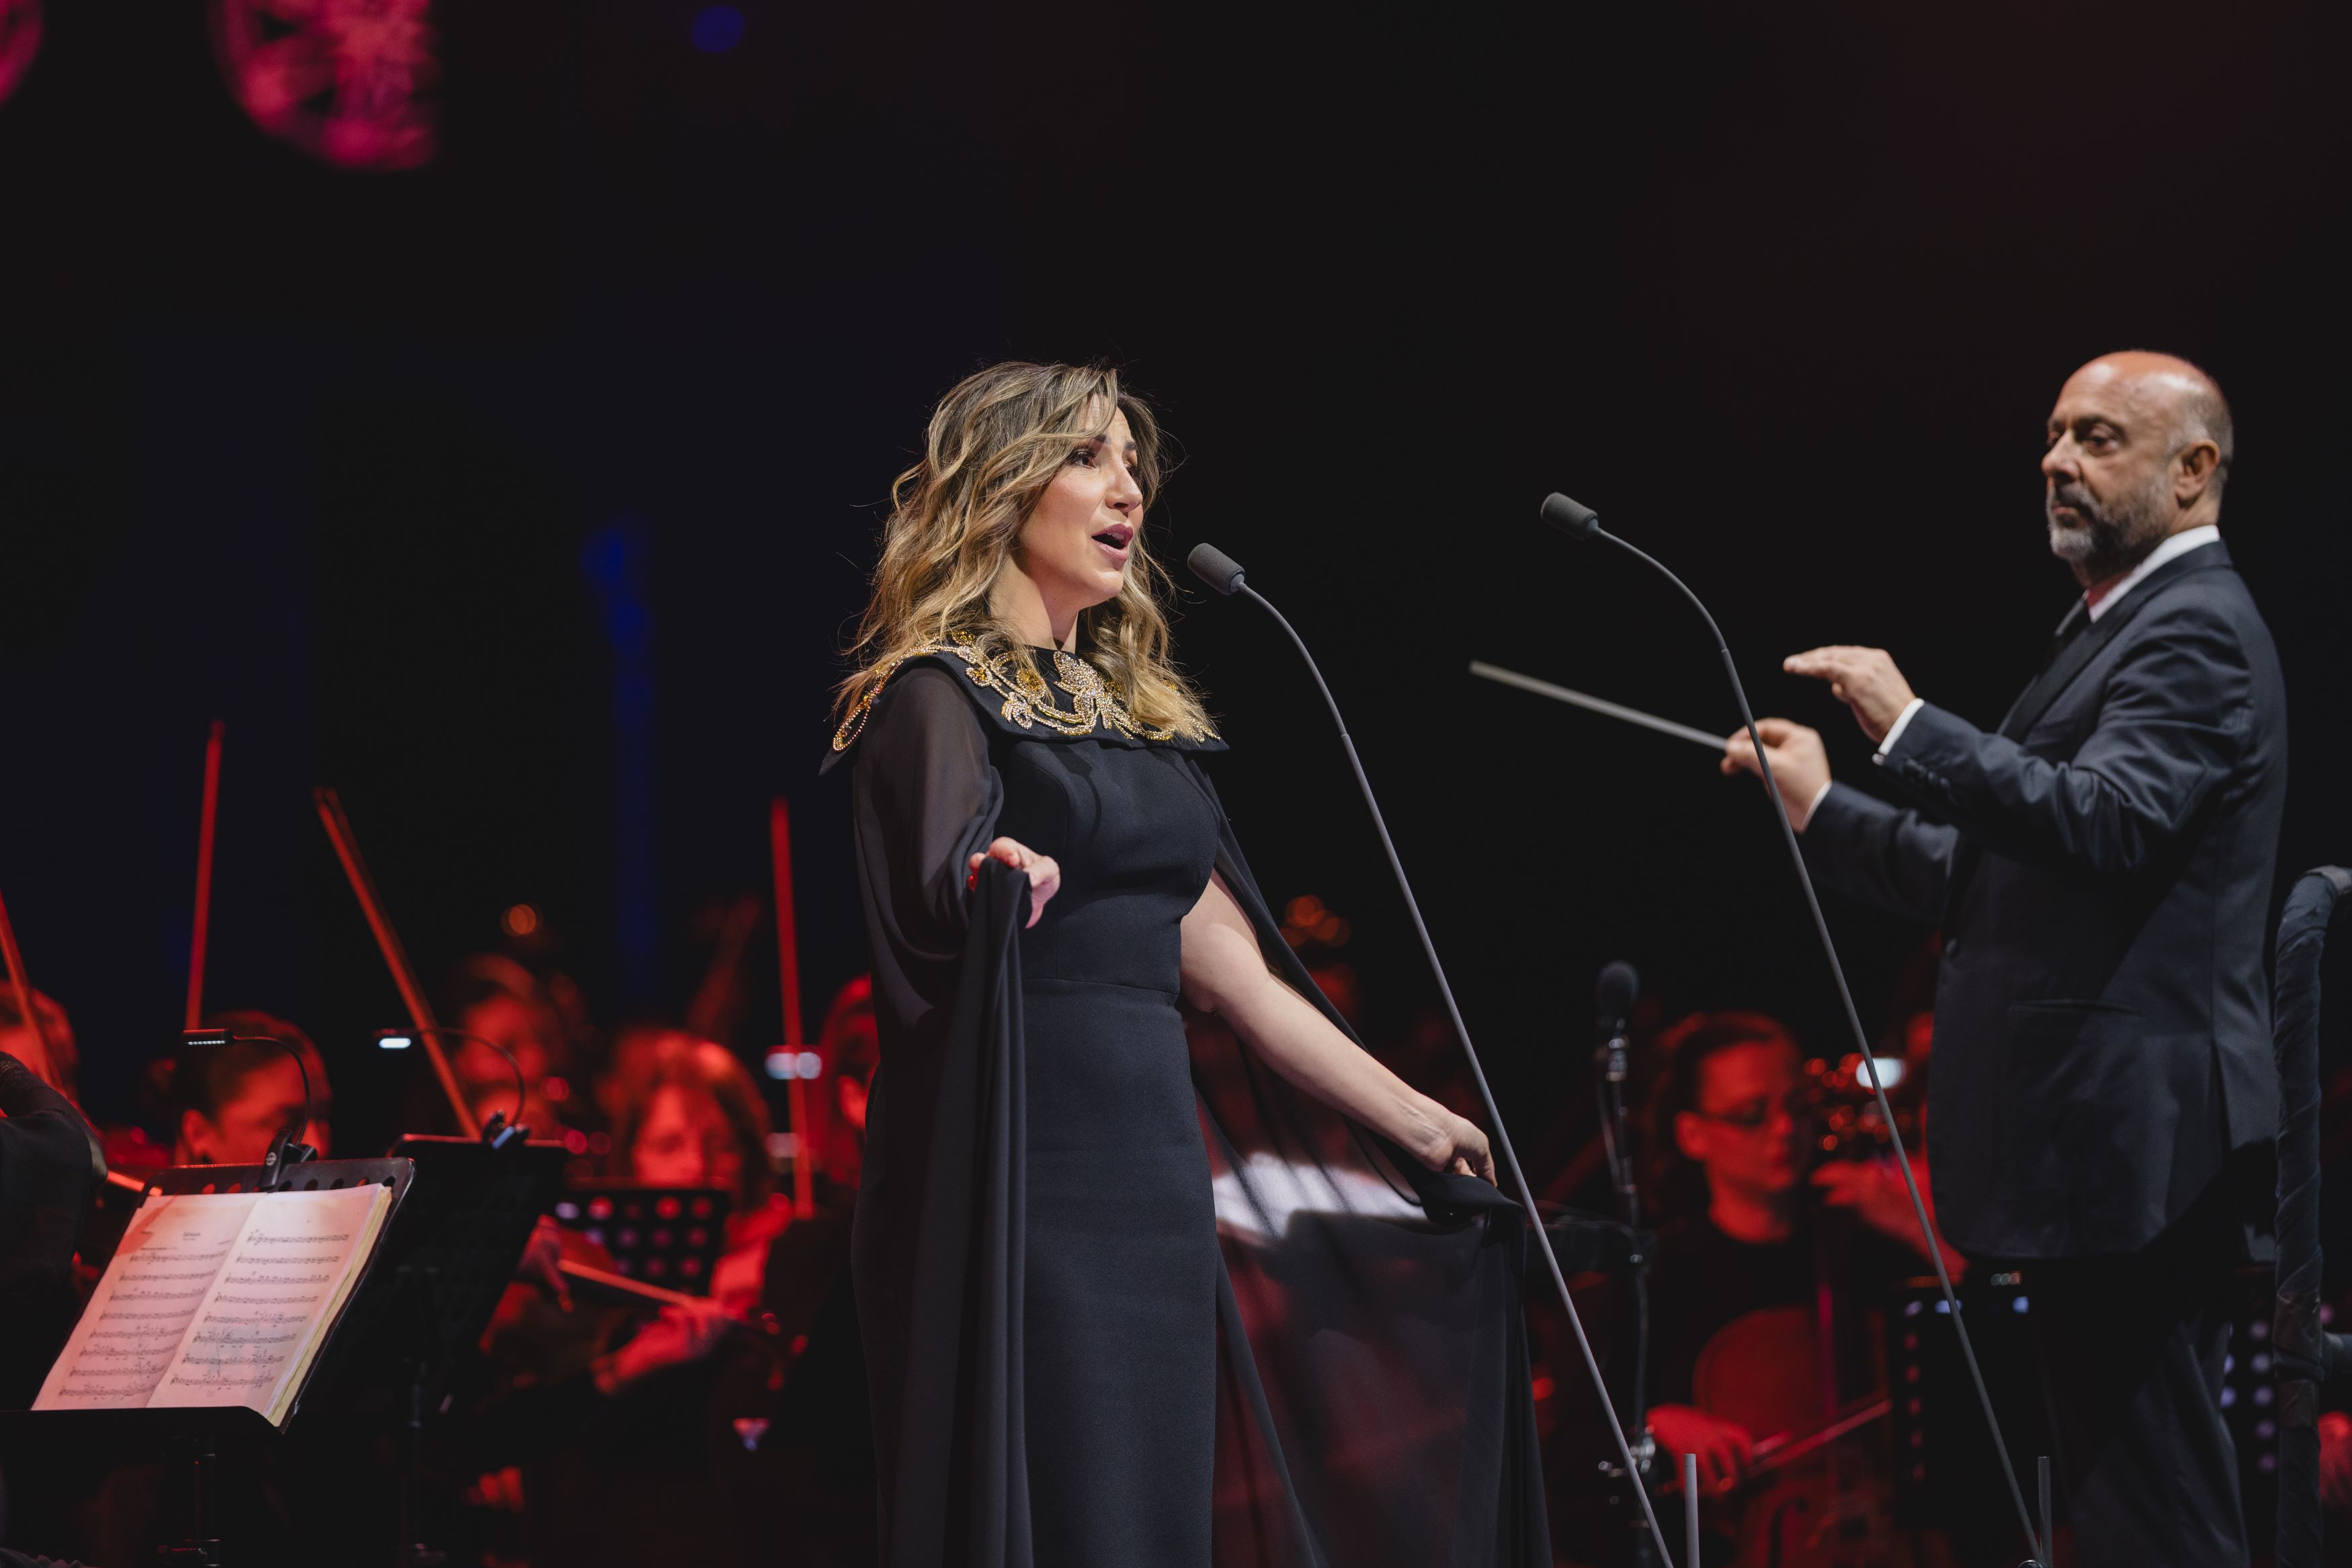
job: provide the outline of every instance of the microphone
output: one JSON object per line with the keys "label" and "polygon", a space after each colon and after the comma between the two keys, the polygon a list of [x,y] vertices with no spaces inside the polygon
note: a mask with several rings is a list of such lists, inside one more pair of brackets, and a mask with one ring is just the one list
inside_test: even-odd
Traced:
{"label": "microphone", "polygon": [[1698,614],[1711,634],[1759,765],[1759,772],[1791,864],[1802,890],[1821,949],[1829,964],[1850,1030],[1892,1143],[1927,1254],[1933,1265],[2020,1522],[2028,1539],[2030,1561],[2042,1550],[1984,1380],[1909,1157],[1879,1074],[1872,1043],[1863,1028],[1850,987],[1795,835],[1735,664],[1717,623],[1695,591],[1661,561],[1600,526],[1597,512],[1555,491],[1539,507],[1540,519],[1579,541],[1603,540],[1634,558],[1671,583]]}
{"label": "microphone", "polygon": [[1638,973],[1632,965],[1622,960],[1615,960],[1605,966],[1600,973],[1596,989],[1596,1016],[1603,1032],[1622,1032],[1640,993]]}
{"label": "microphone", "polygon": [[1633,1173],[1622,1088],[1629,1075],[1629,1018],[1639,994],[1639,977],[1632,964],[1616,959],[1602,967],[1596,987],[1596,1031],[1598,1043],[1593,1053],[1602,1134],[1612,1175],[1629,1227],[1638,1228],[1642,1221],[1639,1198]]}
{"label": "microphone", "polygon": [[[1258,603],[1282,629],[1298,652],[1335,722],[1342,747],[1424,956],[1435,979],[1448,1019],[1462,1046],[1478,1096],[1491,1125],[1499,1170],[1507,1172],[1572,1331],[1593,1389],[1604,1392],[1607,1386],[1530,1187],[1519,1162],[1418,904],[1339,708],[1302,637],[1271,602],[1244,581],[1244,568],[1222,551],[1204,542],[1188,553],[1187,567],[1205,584],[1221,594],[1240,593]],[[1621,1458],[1662,1563],[1672,1563],[1635,1456],[1605,1391],[1601,1398]]]}
{"label": "microphone", "polygon": [[1188,567],[1203,583],[1222,595],[1231,595],[1243,586],[1244,572],[1241,566],[1213,545],[1202,543],[1195,547],[1187,557]]}
{"label": "microphone", "polygon": [[1639,995],[1638,975],[1631,964],[1617,959],[1603,967],[1596,987],[1596,1030],[1602,1043],[1599,1048],[1608,1082],[1622,1085],[1628,1076],[1626,1030],[1633,1007]]}
{"label": "microphone", "polygon": [[1589,541],[1599,531],[1598,513],[1561,493],[1554,492],[1543,501],[1539,513],[1541,519],[1579,542]]}

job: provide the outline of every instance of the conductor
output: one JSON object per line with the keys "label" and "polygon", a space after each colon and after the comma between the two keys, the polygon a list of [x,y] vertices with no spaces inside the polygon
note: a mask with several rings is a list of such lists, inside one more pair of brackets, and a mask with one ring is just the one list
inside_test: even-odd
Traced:
{"label": "conductor", "polygon": [[[2081,1564],[2242,1564],[2249,1560],[2232,1448],[2220,1408],[2231,1268],[2242,1259],[2249,1155],[2272,1135],[2279,1110],[2263,955],[2286,779],[2286,697],[2273,641],[2218,532],[2234,439],[2227,402],[2202,370],[2168,355],[2129,351],[2097,358],[2068,379],[2048,420],[2043,470],[2049,543],[2083,587],[2040,673],[1990,732],[1918,697],[1885,650],[1830,645],[1788,658],[1787,671],[1826,681],[1877,747],[1874,762],[1907,810],[1831,779],[1820,734],[1781,718],[1758,726],[1809,863],[1822,881],[1874,907],[1939,925],[1943,933],[1930,1103],[1936,1211],[1950,1242],[1980,1266],[2023,1270],[2054,1424],[2058,1478]],[[1745,733],[1727,740],[1726,773],[1758,768]]]}

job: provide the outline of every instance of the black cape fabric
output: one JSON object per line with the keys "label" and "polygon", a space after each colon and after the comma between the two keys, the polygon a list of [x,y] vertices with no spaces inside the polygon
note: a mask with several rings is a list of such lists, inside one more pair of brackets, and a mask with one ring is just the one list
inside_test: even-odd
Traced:
{"label": "black cape fabric", "polygon": [[[1223,1277],[1219,1281],[1213,1560],[1223,1568],[1547,1567],[1551,1562],[1520,1300],[1525,1240],[1518,1208],[1484,1180],[1433,1174],[1278,1079],[1227,1030],[1197,1018],[1190,1030],[1202,1136],[1211,1159]],[[860,1296],[898,1303],[866,1322],[889,1568],[1029,1568],[1034,1560],[1024,1416],[1024,1069],[1021,936],[1028,879],[992,861],[970,886],[961,868],[992,838],[1004,788],[982,752],[1067,738],[1010,714],[951,657],[936,658],[977,705],[979,725],[941,713],[940,684],[896,674],[881,698],[934,709],[927,725],[893,725],[857,752],[856,799],[883,1037],[887,1134],[869,1147],[861,1207]],[[1347,1027],[1284,941],[1221,807],[1217,869],[1253,925],[1269,965],[1344,1031]],[[927,870],[895,887],[863,847],[889,833],[919,838],[894,861]],[[1101,727],[1085,737],[1121,745],[1163,744]],[[1213,804],[1215,795],[1190,755],[1184,762]],[[1223,748],[1213,741],[1172,744],[1187,753]]]}

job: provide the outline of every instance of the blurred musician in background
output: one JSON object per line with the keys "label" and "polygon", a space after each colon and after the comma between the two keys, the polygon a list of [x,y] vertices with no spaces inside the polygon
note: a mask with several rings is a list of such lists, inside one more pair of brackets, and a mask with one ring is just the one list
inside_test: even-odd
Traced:
{"label": "blurred musician in background", "polygon": [[[579,1066],[562,1009],[538,977],[518,961],[500,954],[483,953],[461,961],[445,992],[440,1015],[447,1023],[450,1061],[478,1119],[498,1112],[533,1129],[536,1137],[561,1137],[565,1127],[597,1121],[592,1098],[573,1093]],[[415,1092],[438,1094],[437,1088],[420,1077]],[[520,1115],[515,1108],[518,1073],[524,1090]],[[432,1122],[413,1117],[411,1125],[438,1125],[437,1114]]]}
{"label": "blurred musician in background", "polygon": [[[761,1560],[781,1529],[790,1531],[811,1564],[870,1559],[873,1511],[865,1387],[846,1280],[848,1214],[828,1210],[800,1223],[775,1193],[766,1109],[748,1071],[726,1048],[671,1030],[658,1039],[625,1099],[614,1099],[617,1172],[652,1186],[721,1188],[732,1202],[726,1246],[707,1300],[646,1312],[576,1291],[578,1310],[567,1311],[529,1284],[513,1287],[492,1328],[489,1345],[503,1383],[473,1428],[469,1457],[483,1471],[475,1494],[489,1509],[524,1511],[532,1560],[542,1563],[726,1564]],[[578,1260],[610,1269],[613,1262],[566,1231]]]}
{"label": "blurred musician in background", "polygon": [[770,1122],[766,1107],[746,1068],[722,1045],[674,1033],[657,1054],[641,1096],[627,1106],[615,1128],[621,1174],[652,1186],[719,1188],[730,1197],[725,1251],[713,1273],[712,1295],[733,1312],[747,1312],[759,1299],[769,1244],[791,1223],[792,1208],[776,1191],[769,1157]]}
{"label": "blurred musician in background", "polygon": [[[1660,1038],[1669,1061],[1654,1093],[1644,1164],[1662,1226],[1650,1281],[1649,1427],[1677,1469],[1682,1453],[1697,1455],[1703,1488],[1727,1494],[1740,1481],[1760,1438],[1798,1437],[1826,1425],[1882,1386],[1868,1326],[1897,1281],[1922,1270],[1926,1253],[1900,1176],[1877,1158],[1816,1160],[1814,1093],[1797,1041],[1779,1021],[1754,1012],[1694,1014]],[[1872,1479],[1884,1486],[1884,1464],[1871,1459]],[[1833,1365],[1822,1365],[1822,1347],[1834,1347]],[[1875,1455],[1866,1436],[1855,1447]]]}
{"label": "blurred musician in background", "polygon": [[289,1021],[260,1011],[244,1010],[213,1014],[205,1027],[231,1031],[228,1044],[183,1044],[177,1054],[151,1067],[151,1084],[172,1118],[173,1165],[258,1165],[280,1130],[302,1122],[301,1139],[325,1158],[331,1153],[331,1089],[322,1057],[306,1032]]}
{"label": "blurred musician in background", "polygon": [[0,983],[0,1051],[14,1058],[20,1065],[68,1101],[79,1103],[75,1083],[79,1057],[74,1033],[65,1010],[55,1000],[37,990],[30,992],[40,1027],[37,1032],[24,1017],[15,987]]}
{"label": "blurred musician in background", "polygon": [[[21,1408],[27,1405],[78,1317],[80,1305],[71,1270],[75,1242],[92,1188],[104,1171],[95,1137],[79,1113],[54,1083],[5,1049],[0,1050],[0,1407]],[[0,1039],[2,1049],[19,1042]]]}

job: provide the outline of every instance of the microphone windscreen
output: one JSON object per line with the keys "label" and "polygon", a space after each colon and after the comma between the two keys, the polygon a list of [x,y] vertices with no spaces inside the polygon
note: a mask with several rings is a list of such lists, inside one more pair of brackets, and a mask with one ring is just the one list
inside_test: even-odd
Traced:
{"label": "microphone windscreen", "polygon": [[1597,512],[1562,494],[1555,492],[1548,497],[1541,505],[1539,515],[1544,521],[1574,539],[1581,541],[1591,538],[1598,526]]}
{"label": "microphone windscreen", "polygon": [[1202,542],[1195,547],[1187,557],[1188,567],[1203,583],[1221,594],[1231,595],[1241,587],[1244,575],[1244,569],[1231,558],[1212,545]]}
{"label": "microphone windscreen", "polygon": [[1638,976],[1633,966],[1622,959],[1606,964],[1600,974],[1596,992],[1596,1011],[1599,1018],[1612,1023],[1629,1017],[1639,994]]}

